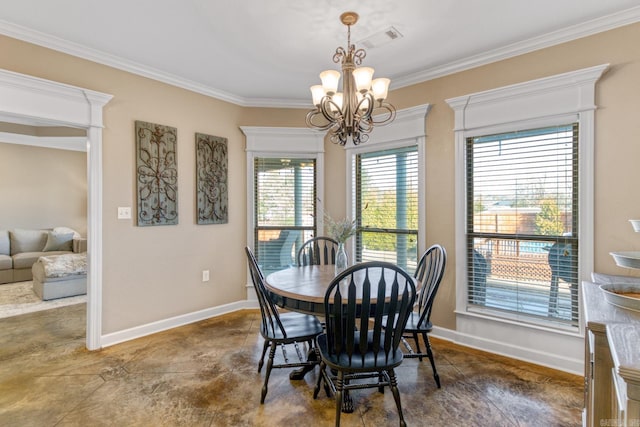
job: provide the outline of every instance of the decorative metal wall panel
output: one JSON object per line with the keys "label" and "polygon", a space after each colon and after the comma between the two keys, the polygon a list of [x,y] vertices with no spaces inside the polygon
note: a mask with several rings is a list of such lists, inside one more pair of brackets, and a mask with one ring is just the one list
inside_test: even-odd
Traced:
{"label": "decorative metal wall panel", "polygon": [[173,225],[178,223],[178,208],[177,161],[176,156],[177,128],[139,121],[135,121],[136,143],[137,193],[137,226]]}
{"label": "decorative metal wall panel", "polygon": [[228,223],[228,158],[227,139],[225,138],[196,133],[196,152],[197,220],[197,224],[215,224]]}

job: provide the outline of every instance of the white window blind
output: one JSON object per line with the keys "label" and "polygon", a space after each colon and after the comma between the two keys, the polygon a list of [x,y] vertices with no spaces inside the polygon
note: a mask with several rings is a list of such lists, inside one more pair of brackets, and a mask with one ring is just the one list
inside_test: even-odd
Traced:
{"label": "white window blind", "polygon": [[470,309],[486,309],[523,320],[577,326],[578,316],[578,123],[559,126],[468,138],[466,145],[467,167],[467,231],[468,301]]}
{"label": "white window blind", "polygon": [[386,261],[395,263],[413,273],[417,262],[418,210],[418,146],[400,148],[358,154],[354,162],[355,188],[355,207],[358,230],[356,236],[356,261]]}
{"label": "white window blind", "polygon": [[308,239],[316,234],[315,206],[316,196],[316,159],[286,158],[255,158],[254,162],[255,238],[256,257],[265,274],[294,265],[298,248]]}

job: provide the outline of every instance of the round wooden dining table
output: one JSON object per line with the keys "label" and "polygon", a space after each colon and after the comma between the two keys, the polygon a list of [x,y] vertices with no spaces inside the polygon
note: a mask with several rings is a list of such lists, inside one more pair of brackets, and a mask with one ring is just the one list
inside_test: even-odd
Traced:
{"label": "round wooden dining table", "polygon": [[[324,299],[327,288],[335,276],[335,265],[310,265],[308,266],[292,267],[269,274],[265,279],[265,286],[270,297],[275,304],[283,308],[303,313],[324,316]],[[368,271],[360,270],[355,273],[356,279],[356,296],[359,300],[361,293],[361,286],[362,280],[356,277],[369,273],[371,286],[371,295],[376,295],[379,278],[380,270],[376,268]],[[385,269],[385,278],[388,283],[393,282],[395,274],[393,270]],[[340,283],[340,289],[344,295],[347,291],[348,283]],[[387,287],[386,292],[388,298],[391,291],[391,287]],[[374,297],[371,302],[376,302]]]}
{"label": "round wooden dining table", "polygon": [[327,288],[332,280],[335,276],[335,265],[308,265],[310,266],[293,267],[275,272],[268,275],[265,279],[265,286],[273,302],[280,307],[294,311],[316,315],[324,315],[324,298]]}

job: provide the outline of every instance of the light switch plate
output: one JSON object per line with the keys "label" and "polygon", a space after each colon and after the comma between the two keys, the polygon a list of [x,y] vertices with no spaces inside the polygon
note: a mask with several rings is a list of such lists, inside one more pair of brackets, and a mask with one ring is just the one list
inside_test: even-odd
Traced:
{"label": "light switch plate", "polygon": [[129,207],[118,207],[118,219],[131,219],[131,208]]}

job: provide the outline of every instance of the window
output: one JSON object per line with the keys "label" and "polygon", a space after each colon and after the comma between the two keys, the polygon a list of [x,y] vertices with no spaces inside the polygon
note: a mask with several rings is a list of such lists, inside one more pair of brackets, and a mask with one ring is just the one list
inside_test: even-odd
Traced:
{"label": "window", "polygon": [[376,128],[371,134],[367,143],[347,148],[347,215],[357,221],[356,237],[350,240],[348,248],[350,262],[385,261],[395,263],[410,272],[414,272],[419,254],[426,249],[426,235],[424,225],[426,206],[424,194],[426,119],[430,109],[429,103],[399,110],[394,121],[388,125]]}
{"label": "window", "polygon": [[258,157],[254,159],[255,209],[254,245],[256,249],[256,258],[265,274],[288,267],[296,263],[295,257],[300,246],[307,240],[316,234],[316,166],[315,159],[293,158],[268,158]]}
{"label": "window", "polygon": [[467,190],[467,230],[468,302],[471,309],[488,309],[502,312],[506,316],[517,314],[521,320],[536,320],[577,326],[578,318],[578,202],[578,123],[522,131],[470,137],[466,138]]}
{"label": "window", "polygon": [[[584,341],[580,319],[580,281],[593,271],[594,137],[596,83],[609,66],[605,64],[446,100],[455,115],[455,232],[456,330],[451,332],[460,343],[576,373],[583,369]],[[510,232],[501,224],[497,234],[495,223],[499,216],[487,214],[491,208],[496,212],[518,211],[510,217]],[[558,265],[559,299],[553,300],[551,269]],[[500,179],[510,175],[513,183],[500,186]],[[505,291],[500,298],[490,292]],[[519,214],[530,211],[533,219]],[[555,188],[551,185],[553,173],[557,184]],[[512,260],[505,259],[509,253],[516,255]],[[502,258],[498,261],[492,258],[499,253]],[[490,229],[490,218],[495,222]]]}
{"label": "window", "polygon": [[415,271],[418,253],[418,147],[414,146],[356,154],[354,169],[356,187],[355,196],[355,203],[357,227],[356,240],[356,261],[386,261],[395,263],[410,271]]}
{"label": "window", "polygon": [[[265,275],[296,263],[297,250],[303,242],[314,235],[322,233],[322,221],[315,221],[322,216],[316,201],[324,198],[324,143],[323,134],[304,128],[280,128],[244,126],[240,128],[246,136],[246,156],[247,174],[246,178],[247,212],[246,245],[252,249]],[[250,289],[248,298],[256,301],[257,297]],[[248,274],[247,285],[251,290],[252,284]]]}

